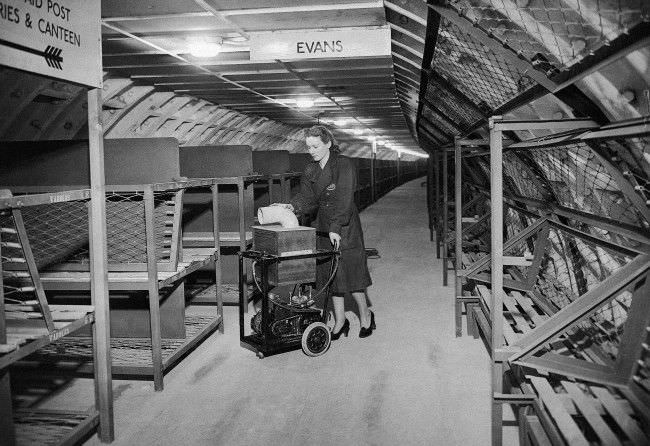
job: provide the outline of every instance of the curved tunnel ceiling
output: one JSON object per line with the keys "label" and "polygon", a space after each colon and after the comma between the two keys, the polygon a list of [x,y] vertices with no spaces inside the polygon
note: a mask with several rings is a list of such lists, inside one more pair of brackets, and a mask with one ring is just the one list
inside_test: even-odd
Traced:
{"label": "curved tunnel ceiling", "polygon": [[650,114],[648,87],[650,76],[650,3],[636,0],[435,0],[429,2],[429,33],[435,36],[426,41],[431,57],[423,63],[426,82],[421,91],[421,105],[417,126],[420,142],[432,149],[452,142],[455,136],[471,134],[474,130],[484,134],[487,117],[497,115],[521,119],[556,119],[589,116],[602,123],[634,118]]}
{"label": "curved tunnel ceiling", "polygon": [[[650,115],[650,3],[636,0],[408,0],[377,1],[339,0],[218,2],[213,0],[167,1],[106,0],[102,2],[105,81],[103,93],[106,137],[174,136],[183,144],[249,144],[256,150],[304,151],[302,129],[319,121],[334,127],[347,155],[359,157],[371,157],[369,134],[405,149],[430,152],[450,143],[457,135],[485,135],[487,116],[498,114],[520,119],[554,119],[587,115],[602,123]],[[0,71],[4,88],[0,96],[0,104],[12,113],[0,118],[0,139],[53,139],[83,137],[85,130],[85,93],[80,87],[7,70]],[[251,61],[247,36],[256,31],[334,28],[356,29],[389,28],[391,54],[386,56],[294,61]],[[224,39],[223,53],[209,59],[198,59],[188,54],[188,39],[198,35]],[[312,109],[297,109],[295,99],[309,96],[315,103]],[[379,146],[378,158],[395,158],[395,152]],[[347,117],[347,123],[337,126],[333,122]],[[532,136],[522,131],[519,138]]]}
{"label": "curved tunnel ceiling", "polygon": [[[158,91],[191,96],[230,110],[279,122],[286,125],[303,127],[320,122],[332,125],[339,121],[337,135],[352,156],[370,156],[370,145],[367,138],[373,136],[396,147],[422,152],[414,136],[419,78],[426,28],[426,5],[421,2],[400,2],[416,4],[418,11],[379,1],[339,0],[261,2],[257,1],[224,2],[198,0],[184,3],[123,0],[102,1],[103,39],[103,64],[110,77],[128,77],[139,85],[153,86]],[[378,28],[390,29],[392,54],[341,59],[267,60],[251,59],[250,33],[268,31],[334,29],[368,30]],[[188,53],[188,41],[198,38],[224,42],[222,52],[213,58],[199,59]],[[314,101],[314,106],[308,109],[297,108],[296,101],[305,98]],[[361,137],[353,132],[363,130]]]}

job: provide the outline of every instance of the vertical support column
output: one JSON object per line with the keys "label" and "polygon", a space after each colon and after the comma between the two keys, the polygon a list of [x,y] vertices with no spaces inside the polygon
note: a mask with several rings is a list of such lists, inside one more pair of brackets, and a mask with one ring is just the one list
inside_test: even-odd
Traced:
{"label": "vertical support column", "polygon": [[434,241],[435,216],[434,207],[435,206],[434,199],[434,190],[435,186],[434,179],[434,161],[435,153],[427,159],[427,203],[429,223],[430,241]]}
{"label": "vertical support column", "polygon": [[503,284],[503,183],[502,172],[503,168],[502,139],[502,131],[495,126],[502,117],[494,115],[489,121],[490,136],[491,208],[491,290],[492,302],[491,306],[492,336],[491,342],[492,378],[491,400],[492,404],[492,445],[502,445],[502,427],[503,409],[502,405],[494,400],[494,394],[503,392],[503,381],[502,364],[496,358],[495,352],[503,346],[503,306],[502,302]]}
{"label": "vertical support column", "polygon": [[440,155],[435,151],[434,158],[435,194],[435,206],[434,221],[436,236],[436,253],[437,259],[441,259],[440,250],[440,221],[439,223],[440,215],[440,188],[441,184],[440,179]]}
{"label": "vertical support column", "polygon": [[372,154],[370,170],[371,188],[371,203],[374,203],[376,199],[376,180],[375,169],[376,159],[377,147],[377,143],[375,138],[373,138],[372,143]]}
{"label": "vertical support column", "polygon": [[[397,159],[396,163],[397,171],[397,179],[396,186],[399,186],[401,183],[401,152],[399,149],[397,152]],[[419,164],[419,160],[416,164],[417,165]]]}
{"label": "vertical support column", "polygon": [[462,302],[457,299],[462,296],[462,283],[463,279],[460,273],[463,268],[462,261],[462,208],[463,204],[462,199],[462,159],[461,146],[458,136],[455,139],[455,229],[455,303],[456,336],[462,336]]}
{"label": "vertical support column", "polygon": [[152,361],[154,381],[154,388],[157,392],[163,390],[163,368],[161,338],[160,301],[158,282],[156,251],[154,227],[154,211],[155,205],[153,187],[150,185],[146,185],[144,193],[145,217],[146,245],[148,280],[148,292],[150,315],[151,343],[152,347]]}
{"label": "vertical support column", "polygon": [[13,446],[16,444],[15,432],[13,422],[13,416],[9,368],[0,369],[0,434],[4,440],[2,445]]}
{"label": "vertical support column", "polygon": [[280,183],[281,195],[280,202],[284,203],[288,201],[289,201],[291,193],[290,194],[290,189],[291,179],[286,176],[283,174],[280,179]]}
{"label": "vertical support column", "polygon": [[111,369],[112,365],[110,349],[110,319],[107,258],[107,234],[106,223],[104,158],[102,116],[102,89],[90,89],[88,93],[88,117],[90,180],[91,197],[89,215],[89,233],[91,292],[91,297],[95,318],[93,325],[93,344],[95,391],[95,406],[99,413],[98,438],[105,443],[111,443],[114,439],[113,401]]}
{"label": "vertical support column", "polygon": [[216,295],[217,313],[221,319],[219,331],[224,334],[223,307],[222,282],[222,263],[220,247],[220,234],[219,211],[219,206],[218,183],[211,186],[212,198],[213,228],[215,253],[215,281]]}
{"label": "vertical support column", "polygon": [[268,202],[269,205],[273,203],[273,190],[274,180],[270,175],[267,181],[268,194],[269,204]]}
{"label": "vertical support column", "polygon": [[443,147],[442,158],[442,169],[443,173],[442,178],[442,190],[443,188],[442,197],[442,233],[440,238],[440,242],[442,246],[443,274],[443,286],[448,286],[448,226],[449,224],[448,219],[449,215],[448,202],[449,198],[448,189],[448,160],[447,149]]}
{"label": "vertical support column", "polygon": [[[238,188],[238,213],[239,235],[239,246],[240,252],[244,252],[247,247],[246,232],[245,209],[245,188],[246,186],[243,177],[239,177],[237,186]],[[244,313],[248,313],[248,293],[245,293],[245,304],[243,309]],[[242,279],[245,286],[247,283],[246,265],[244,267]]]}
{"label": "vertical support column", "polygon": [[[15,432],[13,424],[13,416],[9,369],[0,369],[0,436],[5,439],[7,446],[15,446]],[[0,260],[0,344],[4,344],[7,342],[5,318],[4,289],[2,271],[2,263]],[[0,230],[0,238],[2,233]],[[1,250],[1,242],[0,244],[0,252]]]}

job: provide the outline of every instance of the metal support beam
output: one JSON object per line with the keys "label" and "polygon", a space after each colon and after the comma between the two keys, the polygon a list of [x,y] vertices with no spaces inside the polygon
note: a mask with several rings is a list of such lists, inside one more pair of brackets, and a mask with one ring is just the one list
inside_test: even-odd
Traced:
{"label": "metal support beam", "polygon": [[91,296],[95,321],[92,326],[95,388],[95,407],[99,414],[98,438],[105,443],[111,443],[114,439],[113,398],[112,388],[110,342],[110,317],[108,283],[106,210],[105,203],[106,196],[104,166],[104,156],[102,118],[102,89],[92,89],[87,92],[88,102],[89,161],[91,196],[89,214],[89,232]]}
{"label": "metal support beam", "polygon": [[[495,350],[503,346],[503,272],[503,159],[502,132],[494,123],[501,117],[494,117],[489,119],[490,138],[491,210],[491,300],[491,339],[492,357]],[[492,401],[492,446],[502,445],[502,429],[503,407],[498,402]],[[492,362],[492,394],[503,393],[503,370],[499,363]]]}
{"label": "metal support beam", "polygon": [[543,322],[535,330],[523,335],[513,346],[520,349],[516,354],[509,358],[510,362],[519,359],[533,352],[542,345],[564,331],[573,324],[592,312],[605,302],[612,298],[648,272],[650,265],[650,255],[639,255],[627,265],[613,273],[597,287],[590,290]]}
{"label": "metal support beam", "polygon": [[448,247],[449,215],[449,204],[448,181],[448,156],[446,150],[442,152],[442,235],[441,239],[442,247],[442,255],[443,267],[442,271],[443,277],[443,286],[448,286],[448,265],[449,257],[448,259],[449,251]]}

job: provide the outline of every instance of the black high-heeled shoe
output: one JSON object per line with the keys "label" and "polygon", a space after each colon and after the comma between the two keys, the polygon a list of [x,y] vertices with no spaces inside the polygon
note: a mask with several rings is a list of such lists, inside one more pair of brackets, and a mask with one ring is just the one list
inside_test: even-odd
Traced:
{"label": "black high-heeled shoe", "polygon": [[344,334],[347,338],[349,333],[350,328],[349,319],[348,321],[347,317],[345,322],[341,328],[337,333],[331,333],[331,341],[338,340],[342,334]]}
{"label": "black high-heeled shoe", "polygon": [[371,310],[370,312],[371,316],[371,321],[369,327],[361,327],[359,334],[359,338],[364,338],[369,337],[376,328],[374,314]]}

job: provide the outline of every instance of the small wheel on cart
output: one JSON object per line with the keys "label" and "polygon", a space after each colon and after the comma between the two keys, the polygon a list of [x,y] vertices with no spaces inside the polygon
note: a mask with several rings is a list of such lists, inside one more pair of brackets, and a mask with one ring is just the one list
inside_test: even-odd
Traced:
{"label": "small wheel on cart", "polygon": [[259,311],[252,317],[250,325],[251,325],[251,329],[257,334],[261,334],[262,332],[262,313],[263,312]]}
{"label": "small wheel on cart", "polygon": [[263,359],[264,357],[264,353],[263,353],[259,351],[256,354],[259,359]]}
{"label": "small wheel on cart", "polygon": [[309,356],[318,356],[324,354],[328,349],[331,343],[330,329],[322,322],[314,322],[307,327],[302,336],[302,348],[305,354]]}

